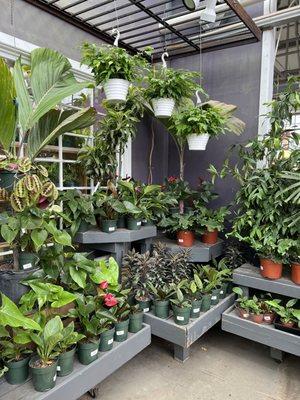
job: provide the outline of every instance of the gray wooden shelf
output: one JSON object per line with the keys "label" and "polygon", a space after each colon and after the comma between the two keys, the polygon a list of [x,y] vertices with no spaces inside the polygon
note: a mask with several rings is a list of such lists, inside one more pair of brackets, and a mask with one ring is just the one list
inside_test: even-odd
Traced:
{"label": "gray wooden shelf", "polygon": [[278,294],[294,298],[300,299],[300,285],[297,285],[291,281],[290,276],[285,269],[284,276],[277,280],[272,280],[265,278],[261,276],[259,268],[254,266],[250,264],[245,264],[240,267],[234,270],[233,275],[233,282],[237,285],[241,286],[244,288],[253,288],[264,291]]}
{"label": "gray wooden shelf", "polygon": [[300,336],[288,333],[277,329],[272,325],[262,324],[258,324],[251,321],[240,318],[236,313],[233,306],[223,313],[222,322],[222,328],[223,330],[237,335],[257,342],[269,346],[274,349],[300,356]]}
{"label": "gray wooden shelf", "polygon": [[215,258],[220,257],[223,253],[223,240],[219,239],[217,243],[211,245],[205,244],[198,240],[196,240],[193,246],[188,248],[178,245],[175,240],[169,239],[163,236],[159,236],[152,242],[161,242],[165,244],[168,249],[172,252],[177,253],[183,250],[189,250],[190,254],[190,259],[189,257],[190,262],[208,262]]}
{"label": "gray wooden shelf", "polygon": [[30,381],[18,386],[11,385],[5,382],[0,383],[0,399],[5,400],[75,400],[90,390],[131,359],[151,343],[151,331],[149,326],[144,324],[143,329],[137,333],[129,335],[126,341],[119,343],[114,342],[114,346],[111,351],[99,353],[99,358],[94,362],[86,366],[82,365],[77,361],[75,361],[74,370],[71,374],[65,377],[57,377],[56,386],[51,390],[47,392],[41,393],[34,390]]}
{"label": "gray wooden shelf", "polygon": [[183,362],[189,357],[189,347],[207,331],[218,322],[220,321],[223,312],[234,303],[235,295],[231,294],[222,300],[216,305],[206,312],[200,313],[200,317],[191,320],[191,321],[188,325],[180,326],[175,323],[172,315],[167,319],[162,319],[155,316],[151,311],[144,314],[144,322],[151,326],[151,333],[156,336],[160,337],[174,344],[174,358]]}

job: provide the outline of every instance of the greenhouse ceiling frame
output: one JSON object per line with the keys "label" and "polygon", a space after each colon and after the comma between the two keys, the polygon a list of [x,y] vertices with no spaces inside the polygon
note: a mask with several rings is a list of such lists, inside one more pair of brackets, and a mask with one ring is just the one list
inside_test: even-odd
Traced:
{"label": "greenhouse ceiling frame", "polygon": [[[173,0],[158,0],[154,2],[150,0],[124,0],[118,3],[114,0],[24,0],[27,2],[91,34],[107,43],[112,44],[114,40],[110,33],[112,28],[117,27],[121,33],[120,46],[132,53],[142,52],[145,47],[149,46],[153,47],[152,61],[159,61],[162,52],[167,50],[171,58],[200,53],[200,47],[203,52],[244,44],[261,40],[262,32],[253,20],[237,0],[227,0],[220,7],[221,11],[217,10],[217,23],[198,22],[200,17],[193,18],[193,23],[186,24],[180,23],[174,24],[168,21],[174,17],[183,17],[191,13],[183,6],[181,1],[174,4]],[[229,26],[237,22],[241,22],[243,26],[238,29],[228,30]],[[227,34],[220,34],[219,30],[225,27]]]}

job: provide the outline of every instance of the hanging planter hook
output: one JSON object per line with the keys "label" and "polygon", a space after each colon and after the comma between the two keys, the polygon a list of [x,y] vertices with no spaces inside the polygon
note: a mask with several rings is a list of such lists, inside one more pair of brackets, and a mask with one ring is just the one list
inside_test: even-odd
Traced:
{"label": "hanging planter hook", "polygon": [[167,64],[165,60],[165,57],[169,57],[169,56],[168,52],[164,52],[161,57],[162,62],[162,66],[163,68],[167,68]]}
{"label": "hanging planter hook", "polygon": [[120,36],[120,32],[117,28],[113,28],[111,32],[112,37],[113,36],[116,35],[116,37],[113,44],[114,46],[118,47],[118,44]]}
{"label": "hanging planter hook", "polygon": [[197,90],[196,93],[196,100],[197,98],[196,104],[198,105],[202,103],[202,101],[199,94],[199,90]]}

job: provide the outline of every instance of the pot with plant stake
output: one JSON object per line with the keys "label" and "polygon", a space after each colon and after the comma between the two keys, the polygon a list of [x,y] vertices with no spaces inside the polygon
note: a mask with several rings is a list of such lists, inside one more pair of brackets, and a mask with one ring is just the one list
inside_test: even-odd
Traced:
{"label": "pot with plant stake", "polygon": [[170,300],[172,304],[174,322],[179,325],[186,325],[189,323],[192,305],[190,299],[187,298],[184,294],[182,290],[183,285],[184,287],[185,281],[181,281],[177,286],[175,292],[175,298],[171,298]]}

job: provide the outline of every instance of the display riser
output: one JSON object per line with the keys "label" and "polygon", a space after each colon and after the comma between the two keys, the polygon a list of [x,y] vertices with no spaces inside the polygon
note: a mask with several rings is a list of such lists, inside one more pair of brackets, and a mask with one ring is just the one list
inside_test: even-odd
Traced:
{"label": "display riser", "polygon": [[232,294],[223,299],[216,305],[206,312],[202,312],[198,318],[190,320],[189,324],[181,326],[175,323],[171,314],[168,319],[162,319],[157,317],[151,312],[144,314],[144,322],[151,326],[151,333],[154,335],[164,339],[174,344],[174,358],[182,362],[186,361],[189,356],[189,347],[214,325],[220,321],[223,312],[234,303],[235,294]]}
{"label": "display riser", "polygon": [[151,343],[151,331],[150,326],[144,324],[142,330],[134,334],[129,334],[128,339],[120,343],[114,342],[114,348],[107,352],[99,352],[99,358],[94,362],[86,366],[80,364],[77,360],[75,361],[74,370],[71,374],[65,377],[57,377],[56,387],[47,392],[41,393],[34,390],[30,380],[23,384],[17,386],[11,385],[5,382],[0,382],[0,400],[7,400],[75,400],[90,390],[106,378],[131,359],[145,348]]}

